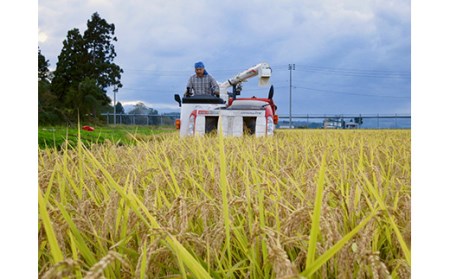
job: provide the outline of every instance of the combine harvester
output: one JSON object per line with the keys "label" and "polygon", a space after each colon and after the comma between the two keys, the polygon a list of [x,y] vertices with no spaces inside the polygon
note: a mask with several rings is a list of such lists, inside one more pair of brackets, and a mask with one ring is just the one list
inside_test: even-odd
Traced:
{"label": "combine harvester", "polygon": [[[268,98],[258,98],[254,96],[250,98],[235,98],[241,93],[242,87],[242,83],[249,79],[257,76],[259,79],[259,86],[264,86],[269,84],[269,80],[271,76],[271,67],[266,63],[261,63],[246,70],[232,78],[222,83],[219,83],[220,91],[220,97],[209,95],[197,95],[189,96],[190,88],[187,88],[187,93],[182,99],[179,94],[175,94],[175,99],[181,108],[180,119],[176,119],[176,125],[180,132],[180,136],[202,136],[209,133],[222,131],[223,136],[241,136],[245,134],[255,135],[257,137],[273,135],[278,119],[276,112],[277,107],[273,101],[274,90],[272,85],[269,91]],[[232,87],[232,92],[227,91],[228,87]]]}

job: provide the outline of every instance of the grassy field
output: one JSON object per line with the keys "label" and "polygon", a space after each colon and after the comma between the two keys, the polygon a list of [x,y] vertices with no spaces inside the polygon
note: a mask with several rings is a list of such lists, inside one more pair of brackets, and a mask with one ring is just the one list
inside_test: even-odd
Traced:
{"label": "grassy field", "polygon": [[[105,143],[105,141],[120,145],[122,144],[127,145],[136,143],[136,138],[141,139],[150,136],[175,131],[175,127],[170,126],[164,127],[142,126],[120,125],[116,126],[99,126],[94,127],[94,131],[87,131],[80,129],[80,137],[84,145],[89,146],[92,144],[100,144]],[[40,148],[53,148],[55,147],[59,149],[67,142],[70,146],[76,146],[79,136],[78,131],[79,131],[78,127],[68,127],[60,126],[52,127],[38,127],[38,143]]]}
{"label": "grassy field", "polygon": [[225,138],[218,136],[180,139],[176,133],[163,133],[156,136],[136,137],[135,144],[122,146],[110,141],[86,147],[79,142],[72,148],[44,148],[39,150],[39,241],[38,262],[40,277],[49,278],[162,278],[410,278],[411,266],[410,240],[411,236],[411,135],[409,130],[332,130],[279,131],[271,138]]}

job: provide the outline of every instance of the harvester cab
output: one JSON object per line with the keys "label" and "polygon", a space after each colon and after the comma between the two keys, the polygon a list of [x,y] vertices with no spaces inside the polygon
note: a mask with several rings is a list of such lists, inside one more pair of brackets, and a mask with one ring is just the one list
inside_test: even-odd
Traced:
{"label": "harvester cab", "polygon": [[[253,77],[258,77],[260,86],[268,85],[271,74],[271,69],[267,63],[261,63],[244,71],[232,78],[219,84],[220,90],[220,96],[200,95],[194,95],[186,94],[181,98],[179,94],[175,94],[175,99],[181,108],[180,117],[176,122],[177,129],[180,129],[180,136],[192,136],[196,135],[201,136],[209,133],[221,131],[224,136],[241,136],[245,134],[255,135],[256,137],[273,135],[278,119],[276,112],[277,108],[273,100],[274,91],[273,84],[270,88],[269,93],[267,98],[260,98],[254,96],[250,98],[236,98],[241,94],[242,88],[242,83]],[[232,87],[232,92],[228,92],[228,87]]]}

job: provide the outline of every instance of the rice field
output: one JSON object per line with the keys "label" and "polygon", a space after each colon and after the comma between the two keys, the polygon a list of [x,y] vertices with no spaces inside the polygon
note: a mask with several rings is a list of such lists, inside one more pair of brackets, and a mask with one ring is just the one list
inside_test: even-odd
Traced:
{"label": "rice field", "polygon": [[38,269],[40,278],[315,278],[411,278],[411,130],[279,130],[270,138],[208,136],[203,138],[179,138],[177,133],[138,137],[134,145],[127,146],[106,142],[85,147],[80,140],[73,146],[67,145],[61,149],[38,149],[39,176]]}

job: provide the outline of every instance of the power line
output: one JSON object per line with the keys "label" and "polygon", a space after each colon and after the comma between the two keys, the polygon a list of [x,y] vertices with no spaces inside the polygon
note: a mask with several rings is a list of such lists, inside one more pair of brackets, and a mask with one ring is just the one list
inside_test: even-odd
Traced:
{"label": "power line", "polygon": [[337,71],[326,70],[304,69],[299,69],[300,71],[312,73],[320,73],[330,75],[336,75],[352,77],[373,78],[380,78],[385,79],[389,78],[396,79],[411,79],[410,75],[401,74],[393,73],[383,73],[385,74],[377,73],[357,73],[353,72]]}
{"label": "power line", "polygon": [[[337,91],[322,89],[308,87],[298,86],[292,85],[292,88],[296,88],[319,92],[324,93],[338,94],[345,95],[350,95],[364,97],[374,97],[391,98],[408,99],[411,97],[405,96],[382,95],[370,94],[364,94],[347,92]],[[119,90],[132,91],[141,91],[149,93],[173,93],[177,90],[169,90],[165,89],[160,90],[152,88],[153,89],[141,88],[136,88],[124,87]],[[243,90],[244,92],[251,91],[263,91],[266,89],[260,88],[248,88]],[[282,88],[290,88],[290,86],[275,86],[275,90]],[[357,91],[363,91],[362,89]]]}
{"label": "power line", "polygon": [[173,90],[162,90],[151,88],[153,89],[139,88],[135,88],[123,87],[119,90],[132,91],[141,91],[149,93],[172,93],[175,91]]}
{"label": "power line", "polygon": [[345,92],[341,92],[329,90],[327,90],[312,88],[297,86],[294,88],[299,88],[307,90],[316,91],[320,92],[336,94],[349,95],[362,96],[375,97],[392,98],[396,98],[409,99],[410,97],[401,96],[383,95],[366,94],[362,94]]}
{"label": "power line", "polygon": [[[337,75],[353,77],[372,78],[378,78],[387,79],[391,78],[396,79],[411,79],[411,74],[407,71],[381,70],[353,69],[355,68],[341,68],[320,66],[297,64],[297,69],[304,72],[315,73],[320,73],[330,75]],[[190,70],[161,70],[139,69],[130,69],[124,68],[124,71],[148,73],[158,76],[185,76],[190,74],[193,72]],[[227,73],[232,74],[243,70],[242,68],[238,69],[216,69],[212,68],[208,70],[212,73],[222,74]],[[270,67],[274,70],[285,70],[284,66],[279,65],[275,65]]]}
{"label": "power line", "polygon": [[[387,70],[375,70],[365,69],[345,68],[333,67],[319,66],[313,65],[297,64],[296,63],[297,67],[304,68],[309,68],[319,70],[341,71],[348,72],[372,73],[393,74],[405,74],[409,75],[411,71],[407,71]],[[275,65],[277,66],[272,66],[272,68],[283,69],[283,65]]]}

